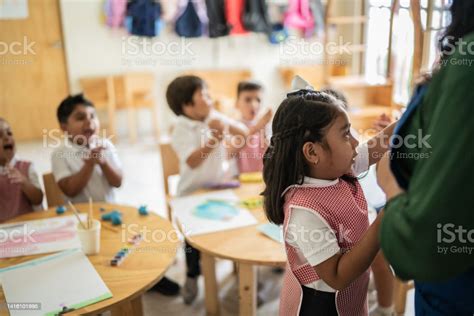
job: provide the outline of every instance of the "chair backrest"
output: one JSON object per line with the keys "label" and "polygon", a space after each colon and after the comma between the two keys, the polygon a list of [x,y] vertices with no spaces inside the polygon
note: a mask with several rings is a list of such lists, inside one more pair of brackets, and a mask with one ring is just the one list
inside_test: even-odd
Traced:
{"label": "chair backrest", "polygon": [[168,180],[170,176],[179,174],[179,159],[176,153],[169,142],[161,142],[160,145],[161,159],[162,163],[163,177],[165,192],[168,197],[170,192],[169,187]]}
{"label": "chair backrest", "polygon": [[187,74],[195,75],[203,79],[207,83],[212,98],[217,99],[226,98],[235,100],[237,95],[237,86],[240,81],[248,80],[252,78],[252,72],[248,69],[220,69],[218,70],[213,69],[209,70],[197,70],[188,72]]}
{"label": "chair backrest", "polygon": [[64,196],[61,190],[57,184],[55,180],[54,175],[51,173],[47,173],[43,175],[43,179],[48,207],[52,207],[57,206],[64,204]]}
{"label": "chair backrest", "polygon": [[107,108],[114,105],[113,104],[115,101],[115,94],[113,82],[113,78],[110,76],[104,76],[100,77],[86,77],[79,80],[81,88],[86,98],[87,98],[93,102],[96,108]]}
{"label": "chair backrest", "polygon": [[154,94],[155,77],[153,73],[141,72],[133,72],[120,75],[114,76],[114,84],[116,91],[117,108],[127,108],[127,106],[140,107],[149,107],[154,106],[154,99],[153,92]]}
{"label": "chair backrest", "polygon": [[[302,66],[280,67],[279,72],[284,83],[285,89],[290,89],[292,81],[295,75],[298,75],[302,77],[311,84],[314,88],[319,90],[325,85],[324,76],[324,65],[317,64],[315,65]],[[345,66],[334,65],[330,67],[331,75],[336,76],[344,76],[347,70]]]}

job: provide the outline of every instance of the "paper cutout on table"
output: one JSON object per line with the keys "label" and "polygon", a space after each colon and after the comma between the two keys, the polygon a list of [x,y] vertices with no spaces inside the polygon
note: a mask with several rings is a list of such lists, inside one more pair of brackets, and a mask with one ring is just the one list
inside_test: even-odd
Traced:
{"label": "paper cutout on table", "polygon": [[245,183],[259,183],[263,181],[263,176],[262,172],[249,172],[245,173],[241,173],[239,176],[239,178],[240,182]]}
{"label": "paper cutout on table", "polygon": [[60,312],[64,307],[78,309],[112,297],[112,294],[89,260],[80,249],[74,249],[23,263],[19,265],[0,270],[3,289],[7,303],[24,302],[41,303],[41,310],[10,310],[10,315],[14,316],[31,315],[54,315]]}
{"label": "paper cutout on table", "polygon": [[263,198],[260,196],[256,196],[258,197],[252,197],[245,199],[241,201],[242,205],[248,209],[252,210],[260,208],[264,207],[263,206]]}
{"label": "paper cutout on table", "polygon": [[205,219],[221,221],[226,221],[231,219],[239,214],[239,209],[225,201],[209,200],[197,206],[196,207],[193,212],[197,217],[200,217]]}
{"label": "paper cutout on table", "polygon": [[[37,254],[48,253],[70,249],[81,248],[80,242],[77,236],[76,227],[78,222],[76,218],[72,216],[63,216],[45,219],[20,222],[0,225],[0,230],[8,231],[8,237],[0,242],[0,258],[5,258],[14,257]],[[81,217],[84,221],[87,215],[81,213]]]}
{"label": "paper cutout on table", "polygon": [[[190,236],[232,229],[258,224],[257,221],[251,213],[240,205],[238,197],[230,190],[223,190],[203,194],[195,195],[173,199],[170,203],[172,208],[172,212],[174,217],[180,226],[183,232],[186,236]],[[205,207],[198,211],[198,207],[210,203],[211,207]],[[236,211],[231,211],[232,207]]]}
{"label": "paper cutout on table", "polygon": [[280,243],[283,243],[283,234],[282,227],[272,223],[268,223],[257,226],[257,230],[258,230],[265,235],[270,238]]}

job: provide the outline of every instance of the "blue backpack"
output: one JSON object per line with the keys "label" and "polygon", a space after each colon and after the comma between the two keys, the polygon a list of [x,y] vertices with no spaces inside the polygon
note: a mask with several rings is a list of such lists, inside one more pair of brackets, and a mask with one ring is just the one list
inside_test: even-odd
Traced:
{"label": "blue backpack", "polygon": [[186,7],[184,11],[177,19],[175,23],[175,30],[178,35],[184,37],[190,38],[199,37],[203,35],[203,27],[202,23],[192,2],[192,0],[189,0]]}

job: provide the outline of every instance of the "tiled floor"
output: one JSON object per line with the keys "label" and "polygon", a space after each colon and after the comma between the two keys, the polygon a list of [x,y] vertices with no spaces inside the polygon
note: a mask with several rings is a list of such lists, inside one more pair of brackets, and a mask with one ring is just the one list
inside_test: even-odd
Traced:
{"label": "tiled floor", "polygon": [[[117,193],[118,203],[136,206],[146,204],[160,215],[166,216],[162,179],[161,164],[158,146],[151,140],[143,140],[138,144],[130,145],[122,142],[117,145],[118,153],[122,161],[124,172],[124,183]],[[203,282],[202,277],[199,282],[199,295],[194,304],[190,306],[184,305],[180,297],[172,298],[165,297],[157,293],[147,293],[144,297],[144,307],[146,315],[163,315],[205,315],[205,310],[203,296]],[[217,276],[221,284],[220,292],[222,312],[223,315],[236,315],[238,311],[238,297],[236,280],[232,273],[232,264],[228,261],[218,261],[217,268]],[[260,267],[259,272],[259,281],[262,285],[260,293],[265,302],[258,310],[258,315],[276,315],[278,311],[278,299],[281,283],[281,275],[275,274],[270,268]],[[17,143],[19,157],[33,161],[39,174],[51,171],[50,158],[52,148],[44,148],[41,142]],[[183,285],[185,268],[184,253],[180,251],[175,264],[167,271],[167,276]],[[413,304],[413,291],[408,295],[406,315],[414,315]]]}

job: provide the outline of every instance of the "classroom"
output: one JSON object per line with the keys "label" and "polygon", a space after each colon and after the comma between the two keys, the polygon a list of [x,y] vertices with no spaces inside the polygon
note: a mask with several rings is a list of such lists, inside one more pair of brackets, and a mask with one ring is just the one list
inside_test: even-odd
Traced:
{"label": "classroom", "polygon": [[473,121],[474,88],[474,0],[0,0],[0,315],[89,315],[336,316],[427,316],[474,315],[474,216],[472,212],[474,180]]}

